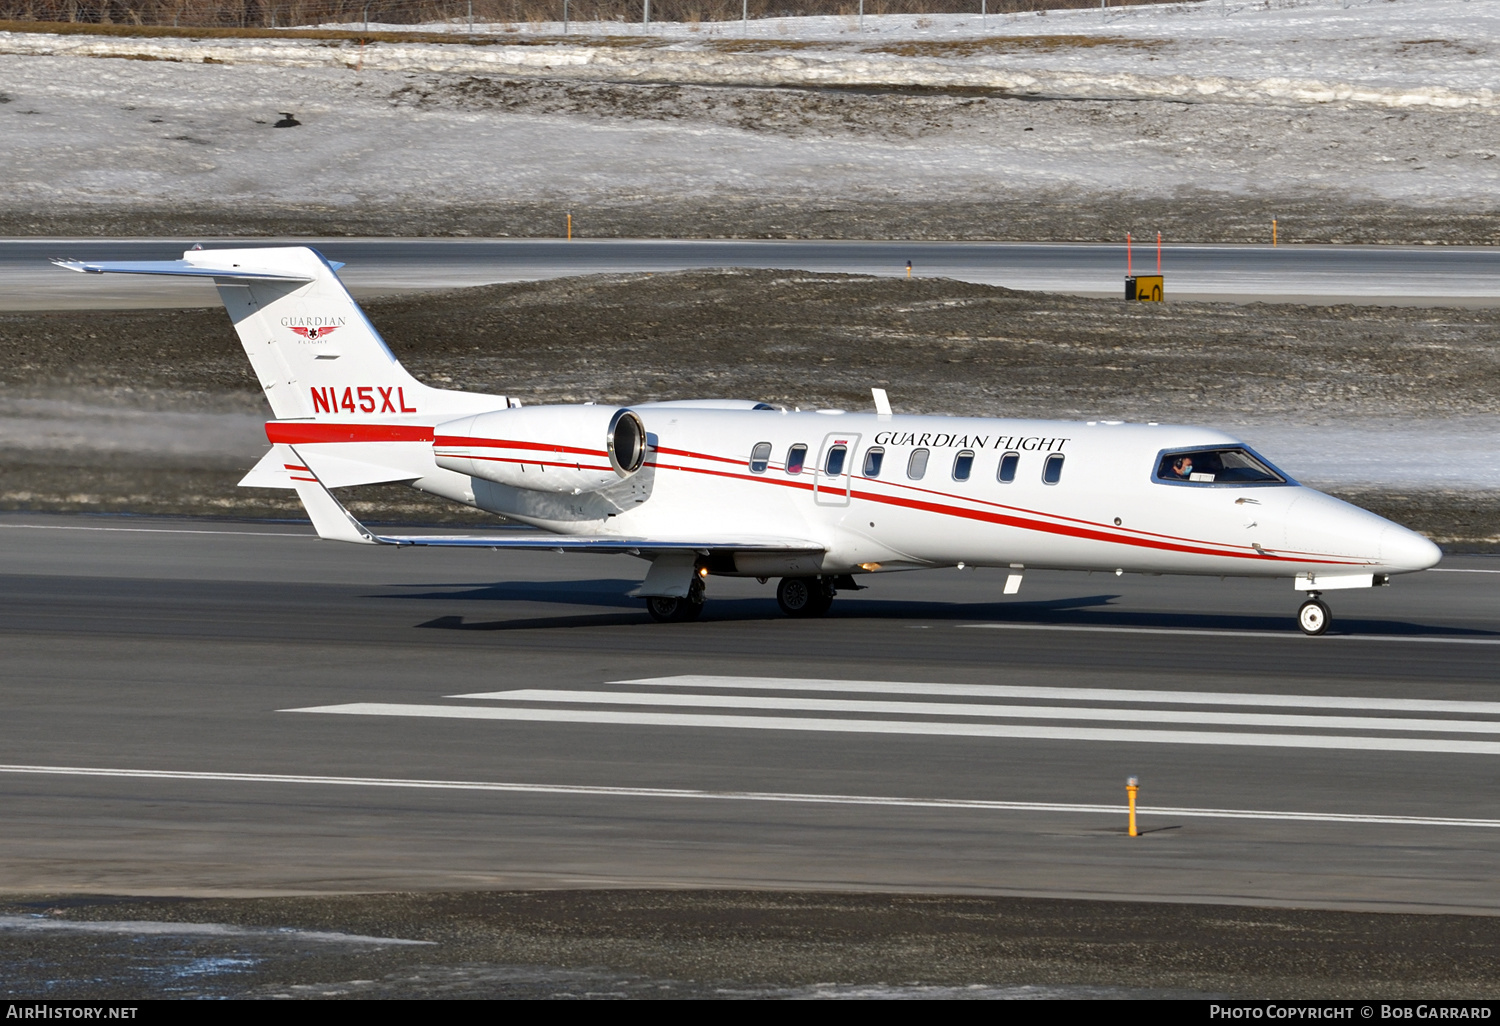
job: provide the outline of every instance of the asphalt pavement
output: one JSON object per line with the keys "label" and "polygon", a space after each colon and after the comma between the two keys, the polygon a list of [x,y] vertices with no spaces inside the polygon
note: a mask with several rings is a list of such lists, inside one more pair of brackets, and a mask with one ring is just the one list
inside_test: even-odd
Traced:
{"label": "asphalt pavement", "polygon": [[[795,269],[818,273],[906,275],[945,277],[1013,288],[1092,296],[1122,296],[1128,258],[1124,244],[789,240],[316,238],[296,239],[78,239],[16,238],[0,240],[0,311],[207,306],[218,305],[210,283],[116,276],[101,280],[50,267],[46,259],[54,256],[90,260],[177,259],[188,247],[311,245],[347,266],[341,275],[357,296],[587,274],[647,272],[730,267]],[[1500,304],[1500,250],[1489,247],[1166,245],[1160,258],[1168,299],[1487,306]],[[1157,273],[1155,241],[1134,245],[1128,268],[1138,275]]]}
{"label": "asphalt pavement", "polygon": [[[526,887],[695,886],[1056,896],[1366,909],[1499,913],[1500,559],[1468,556],[1378,590],[1332,594],[1333,632],[1307,639],[1292,624],[1297,597],[1286,582],[1028,572],[1021,595],[1003,597],[1001,572],[951,570],[877,576],[819,621],[789,621],[776,611],[771,584],[713,578],[702,622],[655,625],[630,593],[645,565],[629,557],[364,548],[317,541],[305,525],[8,514],[0,518],[0,817],[0,873],[12,892],[224,895]],[[1141,837],[1127,837],[1124,784],[1139,777]]]}

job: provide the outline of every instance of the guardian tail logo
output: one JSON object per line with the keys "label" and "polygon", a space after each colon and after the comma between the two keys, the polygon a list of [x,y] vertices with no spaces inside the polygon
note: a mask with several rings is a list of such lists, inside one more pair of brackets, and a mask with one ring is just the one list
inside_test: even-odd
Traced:
{"label": "guardian tail logo", "polygon": [[324,326],[320,327],[314,326],[290,326],[290,330],[310,341],[316,341],[328,334],[338,329],[337,326]]}

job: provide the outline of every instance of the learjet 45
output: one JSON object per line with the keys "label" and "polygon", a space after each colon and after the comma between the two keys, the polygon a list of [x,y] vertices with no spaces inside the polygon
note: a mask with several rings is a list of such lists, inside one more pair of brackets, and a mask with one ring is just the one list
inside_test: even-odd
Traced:
{"label": "learjet 45", "polygon": [[[1322,592],[1384,585],[1395,575],[1431,568],[1442,556],[1437,546],[1413,531],[1299,483],[1239,440],[1218,430],[1193,426],[897,415],[877,388],[874,413],[788,410],[752,400],[715,399],[611,405],[523,405],[514,397],[430,388],[404,370],[340,281],[335,265],[310,248],[188,250],[178,262],[55,262],[74,271],[212,278],[274,414],[265,429],[272,448],[240,484],[296,490],[321,538],[360,544],[626,553],[650,563],[637,594],[660,622],[696,619],[711,576],[778,578],[777,601],[788,616],[821,616],[837,594],[873,574],[936,567],[999,567],[1007,571],[1004,594],[1016,594],[1028,569],[1285,578],[1306,597],[1297,614],[1302,631],[1321,635],[1331,622]],[[355,520],[331,490],[394,481],[541,530],[483,535],[377,534]]]}

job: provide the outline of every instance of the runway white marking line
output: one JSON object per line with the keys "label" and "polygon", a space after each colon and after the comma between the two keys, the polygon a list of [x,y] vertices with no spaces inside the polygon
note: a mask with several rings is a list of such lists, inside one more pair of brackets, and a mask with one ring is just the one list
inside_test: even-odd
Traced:
{"label": "runway white marking line", "polygon": [[1118,633],[1249,638],[1255,637],[1293,639],[1309,642],[1358,641],[1493,645],[1500,645],[1500,637],[1490,638],[1377,635],[1355,635],[1325,634],[1316,639],[1309,638],[1299,632],[1239,631],[1103,626],[980,623],[957,625],[967,629],[1027,630],[1044,631]]}
{"label": "runway white marking line", "polygon": [[421,718],[688,728],[708,728],[1022,739],[1130,743],[1183,744],[1462,754],[1500,755],[1500,742],[1449,739],[1106,728],[819,718],[596,710],[453,706],[364,702],[279,710],[294,713]]}
{"label": "runway white marking line", "polygon": [[1429,568],[1428,572],[1441,573],[1465,573],[1488,574],[1500,574],[1500,569],[1483,569],[1461,568]]}
{"label": "runway white marking line", "polygon": [[[0,773],[32,775],[164,780],[227,783],[386,788],[661,799],[679,799],[866,806],[888,806],[935,809],[1032,812],[1124,816],[1124,806],[1075,803],[1031,802],[828,794],[539,784],[529,783],[158,770],[34,765],[0,765]],[[1374,815],[1264,810],[1161,807],[1139,805],[1138,813],[1155,816],[1379,825],[1500,829],[1500,819]]]}
{"label": "runway white marking line", "polygon": [[[1047,686],[998,685],[755,677],[715,675],[676,675],[609,682],[613,684],[653,687],[867,693],[957,697],[1028,698],[1068,701],[1350,709],[1366,711],[1449,712],[1470,715],[1500,714],[1500,702],[1453,700],[1411,699],[1221,692],[1086,688]],[[451,697],[472,699],[486,697],[485,692]]]}
{"label": "runway white marking line", "polygon": [[509,691],[447,696],[457,699],[553,703],[716,708],[773,711],[870,713],[875,714],[1103,721],[1174,724],[1496,734],[1500,732],[1500,721],[1253,713],[986,704],[777,697],[546,689],[520,689]]}
{"label": "runway white marking line", "polygon": [[190,529],[105,527],[63,525],[7,524],[0,523],[0,528],[17,529],[126,533],[152,533],[206,535],[227,535],[306,539],[317,539],[317,534],[307,533]]}

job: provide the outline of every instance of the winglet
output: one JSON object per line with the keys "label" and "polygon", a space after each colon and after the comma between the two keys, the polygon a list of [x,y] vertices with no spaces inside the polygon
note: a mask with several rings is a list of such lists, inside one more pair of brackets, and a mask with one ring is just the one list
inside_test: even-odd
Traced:
{"label": "winglet", "polygon": [[877,414],[882,417],[888,417],[892,415],[892,410],[886,389],[872,387],[871,390]]}
{"label": "winglet", "polygon": [[293,446],[289,446],[297,461],[297,465],[288,467],[290,479],[320,538],[324,539],[362,544],[380,544],[379,540],[352,516],[323,484],[304,457]]}

